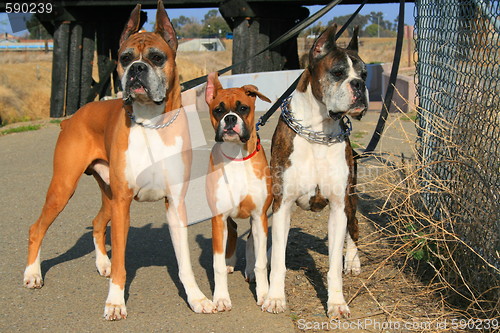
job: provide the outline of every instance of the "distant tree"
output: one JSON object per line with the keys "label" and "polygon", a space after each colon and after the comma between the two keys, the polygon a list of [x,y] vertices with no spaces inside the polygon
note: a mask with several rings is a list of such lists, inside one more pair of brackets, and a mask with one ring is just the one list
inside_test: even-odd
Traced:
{"label": "distant tree", "polygon": [[219,37],[224,36],[228,33],[232,31],[231,30],[224,19],[222,17],[218,16],[219,17],[213,17],[205,21],[202,31],[203,36],[217,36]]}
{"label": "distant tree", "polygon": [[377,37],[379,32],[380,27],[376,24],[371,24],[365,28],[364,34],[368,37]]}
{"label": "distant tree", "polygon": [[193,21],[192,19],[182,15],[180,17],[172,19],[171,22],[173,26],[176,31],[181,29],[184,25],[188,24],[193,23]]}
{"label": "distant tree", "polygon": [[226,22],[219,14],[218,10],[212,9],[207,12],[204,16],[202,34],[202,36],[207,37],[220,37],[224,36],[231,31],[230,27],[228,26]]}
{"label": "distant tree", "polygon": [[204,16],[204,18],[202,23],[206,23],[208,21],[218,16],[218,12],[219,13],[217,9],[210,9]]}
{"label": "distant tree", "polygon": [[368,26],[367,26],[364,32],[364,36],[369,37],[378,37],[376,36],[385,37],[395,37],[396,33],[396,32],[391,30],[382,28],[383,27],[376,25],[378,24],[372,24]]}
{"label": "distant tree", "polygon": [[395,30],[397,26],[397,24],[395,25],[391,22],[387,20],[385,20],[382,12],[372,12],[368,15],[369,17],[369,21],[373,24],[375,24],[380,25],[381,29],[386,30]]}
{"label": "distant tree", "polygon": [[29,38],[32,39],[51,39],[52,37],[42,25],[38,19],[35,15],[31,15],[33,16],[27,21],[26,22],[26,26],[29,32]]}
{"label": "distant tree", "polygon": [[[364,26],[368,23],[370,16],[368,15],[360,15],[358,14],[353,20],[350,25],[350,27],[360,26],[360,30],[363,30]],[[336,23],[340,26],[342,26],[348,21],[351,16],[352,15],[344,15],[346,16],[341,16],[335,17],[330,21],[328,23],[329,26],[334,23]],[[347,29],[348,31],[352,31],[352,29]]]}
{"label": "distant tree", "polygon": [[203,26],[199,23],[197,22],[193,22],[183,26],[181,30],[177,32],[178,36],[185,38],[194,38],[201,37],[202,33]]}
{"label": "distant tree", "polygon": [[178,17],[171,20],[172,24],[174,27],[178,36],[184,38],[192,38],[214,36],[220,37],[231,31],[225,20],[220,16],[218,10],[212,9],[207,12],[204,16],[201,24],[196,18],[190,18],[183,16]]}

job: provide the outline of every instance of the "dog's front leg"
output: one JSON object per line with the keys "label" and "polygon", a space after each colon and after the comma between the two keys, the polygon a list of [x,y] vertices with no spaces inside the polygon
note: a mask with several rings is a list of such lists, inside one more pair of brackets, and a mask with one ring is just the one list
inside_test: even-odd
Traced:
{"label": "dog's front leg", "polygon": [[267,237],[268,223],[265,211],[262,215],[256,213],[252,218],[252,230],[255,258],[255,265],[254,269],[256,284],[257,305],[262,305],[269,289],[269,286],[267,276]]}
{"label": "dog's front leg", "polygon": [[[108,320],[118,320],[127,318],[127,313],[125,304],[124,291],[126,279],[125,259],[126,245],[130,222],[130,208],[132,195],[123,195],[115,194],[112,201],[111,234],[112,255],[111,262],[112,267],[109,291],[105,306],[104,317]],[[113,193],[118,193],[118,190]]]}
{"label": "dog's front leg", "polygon": [[289,229],[290,229],[290,220],[291,202],[285,201],[283,201],[279,209],[273,214],[272,235],[272,245],[271,266],[269,291],[267,296],[262,305],[262,310],[272,313],[278,313],[286,311],[285,286],[285,281],[286,267],[285,263],[286,247]]}
{"label": "dog's front leg", "polygon": [[329,270],[327,275],[328,285],[328,316],[336,318],[346,317],[350,317],[350,311],[344,299],[342,288],[342,267],[343,247],[346,234],[347,218],[344,211],[343,198],[334,197],[330,199],[330,211],[328,223],[328,237],[329,259]]}
{"label": "dog's front leg", "polygon": [[227,275],[228,273],[225,258],[227,238],[228,236],[228,230],[226,221],[227,217],[220,215],[212,217],[212,236],[213,258],[213,262],[215,286],[214,290],[213,301],[217,311],[230,311],[232,307],[228,289]]}
{"label": "dog's front leg", "polygon": [[187,217],[185,204],[183,200],[171,200],[170,204],[166,200],[167,217],[170,233],[179,269],[179,277],[187,295],[188,302],[192,310],[197,313],[211,313],[215,311],[213,303],[205,297],[199,288],[195,280],[190,257],[190,252],[188,244]]}

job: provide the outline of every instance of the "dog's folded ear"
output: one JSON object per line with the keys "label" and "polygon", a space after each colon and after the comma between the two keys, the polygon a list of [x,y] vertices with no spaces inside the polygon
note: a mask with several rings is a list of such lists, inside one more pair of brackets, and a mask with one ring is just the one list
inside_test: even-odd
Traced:
{"label": "dog's folded ear", "polygon": [[207,75],[207,82],[205,96],[206,101],[209,106],[211,102],[217,95],[217,91],[222,88],[222,86],[218,78],[218,72],[213,72]]}
{"label": "dog's folded ear", "polygon": [[157,9],[155,29],[155,33],[159,34],[167,43],[171,47],[174,52],[177,50],[178,44],[177,36],[174,28],[165,10],[162,0],[158,1]]}
{"label": "dog's folded ear", "polygon": [[245,91],[246,95],[253,97],[259,97],[260,99],[269,103],[271,103],[271,100],[267,97],[261,93],[259,92],[257,87],[253,85],[245,85],[241,87],[244,91]]}
{"label": "dog's folded ear", "polygon": [[123,43],[126,40],[133,34],[139,31],[141,20],[141,6],[142,5],[138,4],[131,13],[130,17],[121,35],[119,42],[120,48]]}
{"label": "dog's folded ear", "polygon": [[359,43],[358,42],[359,26],[356,26],[354,29],[353,33],[352,38],[347,48],[347,50],[351,50],[357,53],[358,51],[358,47]]}
{"label": "dog's folded ear", "polygon": [[310,61],[316,58],[321,57],[330,51],[334,50],[337,46],[336,45],[336,38],[335,38],[337,30],[337,24],[335,23],[322,32],[315,42],[311,49],[310,56]]}

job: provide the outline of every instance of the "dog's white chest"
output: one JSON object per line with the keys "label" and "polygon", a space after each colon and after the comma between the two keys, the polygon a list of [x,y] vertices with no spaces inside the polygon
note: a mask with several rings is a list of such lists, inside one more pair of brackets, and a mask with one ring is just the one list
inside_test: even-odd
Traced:
{"label": "dog's white chest", "polygon": [[337,143],[330,146],[324,145],[312,144],[297,135],[294,140],[294,151],[290,156],[291,166],[285,172],[285,182],[291,191],[299,195],[313,191],[319,186],[323,195],[329,197],[333,195],[343,195],[346,187],[349,171],[345,156],[345,142]]}
{"label": "dog's white chest", "polygon": [[238,214],[240,203],[250,194],[256,207],[262,207],[267,197],[267,190],[265,178],[258,178],[255,174],[253,167],[250,161],[236,161],[225,164],[218,176],[216,191],[216,207],[218,213],[224,213],[235,218]]}
{"label": "dog's white chest", "polygon": [[135,199],[139,201],[156,201],[164,198],[168,196],[170,190],[170,186],[177,185],[172,183],[176,178],[178,182],[183,179],[184,167],[181,154],[183,144],[183,140],[181,136],[175,137],[174,144],[169,146],[165,144],[157,131],[153,129],[148,129],[135,125],[130,130],[128,144],[128,148],[125,154],[126,162],[125,176],[129,186],[133,191]]}

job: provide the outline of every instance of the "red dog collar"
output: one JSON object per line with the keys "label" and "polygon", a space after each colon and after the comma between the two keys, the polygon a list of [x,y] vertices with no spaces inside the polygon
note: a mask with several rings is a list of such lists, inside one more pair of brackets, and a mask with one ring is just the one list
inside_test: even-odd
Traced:
{"label": "red dog collar", "polygon": [[257,141],[256,148],[252,153],[247,156],[243,158],[234,158],[227,155],[221,150],[222,155],[228,159],[229,159],[233,161],[245,161],[251,158],[257,154],[261,149],[262,148],[259,137],[257,137]]}

